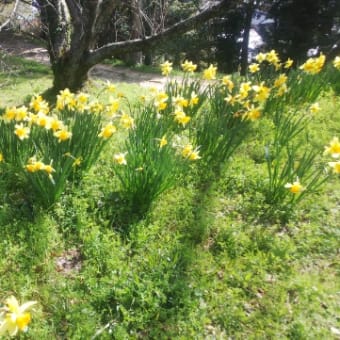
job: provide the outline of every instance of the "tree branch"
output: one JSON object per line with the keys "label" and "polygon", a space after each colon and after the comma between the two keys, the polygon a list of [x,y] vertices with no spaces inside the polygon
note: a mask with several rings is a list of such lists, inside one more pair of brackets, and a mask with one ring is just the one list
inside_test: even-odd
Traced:
{"label": "tree branch", "polygon": [[86,59],[86,63],[91,66],[95,65],[105,59],[111,57],[115,54],[143,51],[153,47],[176,35],[186,32],[208,20],[225,12],[233,6],[234,6],[239,2],[236,0],[222,0],[210,7],[205,9],[196,15],[191,17],[176,24],[155,35],[140,39],[136,39],[125,41],[111,43],[94,50],[90,51]]}

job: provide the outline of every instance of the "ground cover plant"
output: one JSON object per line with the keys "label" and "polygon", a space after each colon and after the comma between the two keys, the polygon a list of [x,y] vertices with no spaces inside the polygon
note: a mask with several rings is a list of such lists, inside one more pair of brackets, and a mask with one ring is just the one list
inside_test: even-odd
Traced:
{"label": "ground cover plant", "polygon": [[193,76],[196,66],[189,61],[182,61],[183,78],[171,78],[172,63],[165,62],[160,69],[168,79],[166,87],[140,91],[140,95],[125,95],[118,84],[104,83],[84,93],[74,94],[65,89],[52,105],[29,91],[15,103],[1,104],[1,199],[0,222],[2,237],[0,244],[0,335],[25,338],[116,339],[161,338],[196,339],[217,338],[282,339],[337,338],[340,332],[338,324],[339,282],[338,273],[340,138],[340,101],[333,82],[340,67],[338,58],[326,65],[324,56],[309,59],[294,70],[291,60],[281,61],[275,51],[259,54],[247,77],[219,75],[212,64],[204,71],[201,78]]}

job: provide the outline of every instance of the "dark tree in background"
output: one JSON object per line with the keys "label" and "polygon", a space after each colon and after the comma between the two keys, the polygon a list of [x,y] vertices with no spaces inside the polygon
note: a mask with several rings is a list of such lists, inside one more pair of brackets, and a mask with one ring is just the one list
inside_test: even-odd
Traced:
{"label": "dark tree in background", "polygon": [[339,21],[340,1],[336,0],[275,0],[268,14],[275,20],[274,28],[268,46],[277,50],[284,56],[293,58],[296,60],[301,61],[306,58],[306,54],[309,49],[319,47],[322,52],[329,53],[337,39],[335,30],[339,30]]}

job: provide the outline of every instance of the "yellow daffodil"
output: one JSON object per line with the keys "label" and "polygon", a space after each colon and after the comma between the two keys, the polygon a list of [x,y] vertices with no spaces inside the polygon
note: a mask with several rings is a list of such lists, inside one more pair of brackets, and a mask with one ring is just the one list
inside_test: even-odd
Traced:
{"label": "yellow daffodil", "polygon": [[134,127],[134,119],[130,116],[127,114],[123,112],[120,118],[120,123],[125,129],[129,129]]}
{"label": "yellow daffodil", "polygon": [[197,69],[197,65],[192,63],[191,61],[185,60],[184,63],[181,64],[181,66],[184,72],[192,73]]}
{"label": "yellow daffodil", "polygon": [[161,69],[162,75],[167,76],[170,74],[173,68],[172,67],[172,62],[166,61],[160,65],[161,67]]}
{"label": "yellow daffodil", "polygon": [[109,100],[109,104],[106,108],[108,115],[112,117],[115,116],[118,111],[120,107],[120,99],[118,98],[110,98]]}
{"label": "yellow daffodil", "polygon": [[173,97],[172,101],[176,107],[183,108],[188,106],[189,105],[189,101],[181,96],[175,96],[177,97]]}
{"label": "yellow daffodil", "polygon": [[184,125],[182,126],[184,127],[188,124],[191,118],[185,114],[182,110],[176,110],[174,114],[174,120],[180,124]]}
{"label": "yellow daffodil", "polygon": [[340,174],[340,161],[336,161],[338,162],[329,162],[328,165],[333,169],[333,173],[338,174]]}
{"label": "yellow daffodil", "polygon": [[58,130],[63,130],[64,128],[64,123],[55,116],[51,116],[53,117],[50,117],[50,122],[49,120],[50,127],[54,132]]}
{"label": "yellow daffodil", "polygon": [[292,59],[288,58],[284,64],[284,68],[287,69],[291,68],[294,62]]}
{"label": "yellow daffodil", "polygon": [[340,70],[340,56],[336,56],[333,61],[333,65],[336,69]]}
{"label": "yellow daffodil", "polygon": [[116,86],[109,81],[107,81],[106,84],[105,90],[108,92],[112,93],[116,91]]}
{"label": "yellow daffodil", "polygon": [[229,95],[225,98],[224,99],[225,101],[231,105],[235,105],[239,100],[240,99],[239,95],[234,96],[230,95]]}
{"label": "yellow daffodil", "polygon": [[311,74],[315,74],[319,73],[324,65],[326,59],[324,55],[322,54],[320,54],[320,56],[316,58],[309,58],[305,63],[300,66],[300,69],[307,73]]}
{"label": "yellow daffodil", "polygon": [[288,92],[288,88],[286,84],[281,85],[277,90],[276,95],[277,96],[279,97],[282,96],[286,93]]}
{"label": "yellow daffodil", "polygon": [[254,101],[259,102],[263,102],[269,97],[270,93],[270,88],[264,85],[263,81],[260,85],[256,85],[252,86],[252,88],[254,91],[255,92]]}
{"label": "yellow daffodil", "polygon": [[250,73],[255,73],[259,71],[260,69],[260,65],[257,63],[253,63],[248,66]]}
{"label": "yellow daffodil", "polygon": [[251,83],[249,82],[243,82],[240,84],[240,88],[239,93],[241,99],[245,99],[248,95],[248,94],[251,89]]}
{"label": "yellow daffodil", "polygon": [[0,163],[3,162],[4,162],[4,157],[2,153],[0,151]]}
{"label": "yellow daffodil", "polygon": [[251,107],[245,114],[244,116],[245,118],[250,120],[253,121],[257,120],[259,117],[260,119],[261,113],[260,109],[255,107]]}
{"label": "yellow daffodil", "polygon": [[46,114],[49,112],[49,107],[48,103],[44,100],[43,100],[42,96],[38,95],[39,96],[34,96],[31,100],[29,106],[32,109],[37,113],[41,113]]}
{"label": "yellow daffodil", "polygon": [[101,131],[98,136],[102,138],[107,139],[111,137],[116,131],[117,130],[115,126],[111,123],[109,123],[101,129]]}
{"label": "yellow daffodil", "polygon": [[49,175],[51,175],[54,171],[55,173],[55,170],[52,166],[52,164],[46,164],[48,165],[44,165],[43,170]]}
{"label": "yellow daffodil", "polygon": [[162,148],[169,143],[167,141],[165,134],[159,141],[159,147]]}
{"label": "yellow daffodil", "polygon": [[191,94],[189,102],[189,106],[191,107],[198,104],[199,102],[199,98],[195,92],[193,91]]}
{"label": "yellow daffodil", "polygon": [[290,190],[291,193],[296,194],[297,194],[304,190],[303,186],[300,183],[298,178],[295,182],[291,183],[286,183],[284,187]]}
{"label": "yellow daffodil", "polygon": [[16,109],[16,113],[15,118],[16,121],[22,121],[26,119],[28,115],[28,111],[26,107],[24,106],[21,107]]}
{"label": "yellow daffodil", "polygon": [[167,105],[168,95],[164,92],[158,92],[157,88],[155,91],[152,91],[152,95],[154,99],[154,104],[158,111],[161,111],[166,109]]}
{"label": "yellow daffodil", "polygon": [[309,109],[310,112],[314,114],[315,113],[319,112],[320,111],[320,107],[319,103],[315,103],[311,105]]}
{"label": "yellow daffodil", "polygon": [[56,131],[55,133],[54,131],[54,136],[57,138],[59,143],[67,140],[71,138],[72,137],[72,133],[68,131],[67,130],[65,127],[64,129]]}
{"label": "yellow daffodil", "polygon": [[194,149],[192,145],[193,144],[188,144],[183,147],[182,152],[181,152],[183,157],[188,159],[191,160],[196,160],[200,159],[198,148]]}
{"label": "yellow daffodil", "polygon": [[224,76],[222,79],[222,84],[227,87],[229,92],[231,92],[232,91],[234,87],[234,83],[233,82],[230,78],[230,76]]}
{"label": "yellow daffodil", "polygon": [[286,84],[288,78],[286,74],[283,73],[281,74],[275,79],[273,87],[278,88],[284,84]]}
{"label": "yellow daffodil", "polygon": [[35,122],[38,126],[42,127],[48,130],[51,128],[51,118],[45,114],[41,112],[39,112],[36,117]]}
{"label": "yellow daffodil", "polygon": [[340,143],[338,137],[333,137],[333,138],[330,142],[328,146],[325,147],[325,154],[329,154],[334,158],[339,158],[340,156]]}
{"label": "yellow daffodil", "polygon": [[214,80],[216,77],[217,67],[216,67],[211,64],[210,65],[207,69],[206,68],[203,72],[203,79],[208,80]]}
{"label": "yellow daffodil", "polygon": [[16,115],[17,108],[14,106],[15,107],[10,107],[6,108],[5,112],[2,117],[5,122],[5,123],[9,123],[11,121],[15,119]]}
{"label": "yellow daffodil", "polygon": [[72,167],[77,167],[81,165],[82,159],[81,157],[77,157],[79,158],[74,158],[74,163],[73,161]]}
{"label": "yellow daffodil", "polygon": [[97,114],[103,112],[104,110],[104,105],[97,100],[93,100],[95,101],[91,101],[88,105],[88,110],[93,113]]}
{"label": "yellow daffodil", "polygon": [[31,315],[28,311],[38,302],[34,301],[30,301],[20,305],[16,298],[13,296],[11,296],[5,300],[5,306],[0,309],[0,337],[5,335],[14,336],[20,331],[26,331],[31,320]]}
{"label": "yellow daffodil", "polygon": [[266,54],[266,60],[270,63],[274,65],[274,66],[279,64],[280,60],[276,51],[274,50],[272,50]]}
{"label": "yellow daffodil", "polygon": [[26,126],[22,125],[24,124],[22,123],[15,125],[15,130],[14,132],[20,140],[23,140],[29,138],[30,130],[30,128]]}
{"label": "yellow daffodil", "polygon": [[127,165],[127,162],[125,157],[126,155],[126,153],[118,153],[114,155],[113,158],[116,163],[120,165]]}
{"label": "yellow daffodil", "polygon": [[61,110],[70,105],[74,100],[74,94],[67,88],[59,92],[59,95],[57,95],[57,99],[56,108],[59,110]]}
{"label": "yellow daffodil", "polygon": [[268,54],[264,53],[261,52],[257,54],[255,58],[255,60],[259,63],[261,63],[266,60],[267,55]]}

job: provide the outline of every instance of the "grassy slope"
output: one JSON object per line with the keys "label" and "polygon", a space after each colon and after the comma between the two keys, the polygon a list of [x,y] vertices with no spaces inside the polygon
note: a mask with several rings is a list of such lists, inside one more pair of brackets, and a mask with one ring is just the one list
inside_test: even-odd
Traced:
{"label": "grassy slope", "polygon": [[[339,258],[338,254],[340,185],[339,178],[334,178],[326,184],[321,192],[309,197],[300,205],[296,215],[287,225],[259,217],[263,203],[257,193],[257,179],[263,175],[263,165],[258,158],[258,144],[256,138],[238,152],[219,180],[203,193],[195,187],[193,178],[186,179],[187,187],[178,187],[160,197],[146,218],[136,223],[128,237],[118,232],[125,205],[112,193],[117,190],[117,183],[109,168],[110,147],[104,152],[98,166],[90,172],[79,188],[71,188],[51,211],[32,212],[32,208],[14,190],[1,196],[0,220],[2,239],[0,243],[0,300],[11,294],[28,300],[34,299],[39,303],[26,339],[48,338],[89,339],[97,332],[100,339],[155,338],[192,339],[225,339],[229,337],[237,339],[334,339],[331,328],[337,326],[339,311]],[[14,77],[2,74],[0,80],[10,82],[1,89],[3,104],[21,104],[25,97],[50,85],[50,76],[45,68],[30,62],[33,71],[29,76],[18,67]],[[320,100],[322,109],[312,124],[310,132],[315,147],[321,148],[334,136],[340,133],[340,99],[332,96]],[[111,216],[115,216],[113,228],[109,227]],[[62,262],[69,264],[69,271],[61,266]],[[81,265],[79,272],[76,265]]]}

